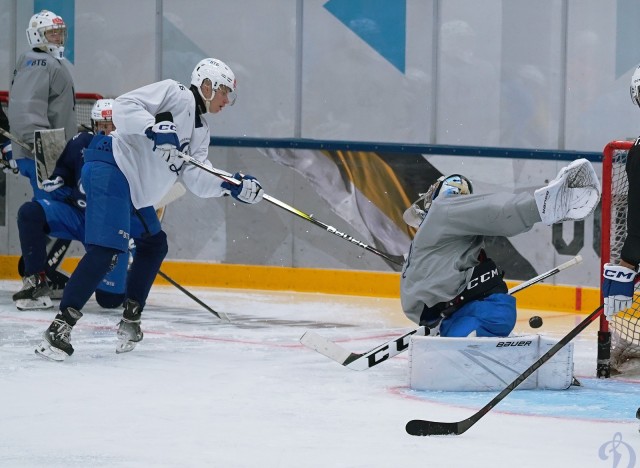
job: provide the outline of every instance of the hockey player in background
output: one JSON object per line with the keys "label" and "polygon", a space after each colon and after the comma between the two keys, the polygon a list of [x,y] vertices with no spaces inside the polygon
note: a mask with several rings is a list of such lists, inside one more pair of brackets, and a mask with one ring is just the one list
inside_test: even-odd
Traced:
{"label": "hockey player in background", "polygon": [[178,180],[193,193],[202,198],[230,195],[242,202],[250,204],[259,202],[263,196],[262,186],[254,177],[237,173],[233,176],[242,183],[238,185],[222,182],[196,166],[188,164],[178,154],[182,151],[211,167],[208,157],[210,134],[204,114],[220,112],[226,105],[232,105],[236,97],[236,82],[232,70],[220,60],[208,58],[198,63],[192,73],[190,88],[172,80],[165,80],[142,87],[122,95],[114,101],[113,120],[117,129],[110,136],[97,135],[86,150],[82,179],[87,198],[86,221],[86,252],[67,284],[60,305],[60,311],[44,334],[44,340],[36,347],[36,353],[53,360],[61,361],[73,353],[70,337],[72,328],[82,316],[81,310],[119,254],[127,251],[131,235],[130,212],[135,212],[147,229],[146,235],[134,239],[136,250],[127,281],[127,295],[122,319],[119,324],[117,352],[130,352],[142,338],[141,315],[154,280],[168,249],[166,234],[162,230],[153,206],[163,198]]}
{"label": "hockey player in background", "polygon": [[[603,270],[603,282],[604,312],[607,320],[612,320],[618,313],[631,307],[633,302],[634,288],[634,282],[640,262],[640,138],[637,138],[628,153],[625,168],[628,180],[627,209],[627,235],[620,253],[620,260],[618,264],[605,263]],[[640,66],[638,66],[633,73],[631,81],[630,92],[633,104],[640,106]]]}
{"label": "hockey player in background", "polygon": [[[66,140],[70,140],[78,132],[75,105],[74,85],[68,62],[64,58],[64,47],[67,36],[67,30],[63,19],[51,11],[43,10],[30,18],[26,33],[31,49],[20,56],[17,60],[10,89],[8,115],[12,133],[19,139],[33,146],[35,130],[64,128]],[[19,166],[21,174],[29,178],[36,198],[49,198],[48,194],[38,188],[33,154],[15,144],[13,151],[13,158]]]}
{"label": "hockey player in background", "polygon": [[[45,276],[47,236],[84,242],[85,236],[85,216],[86,198],[81,183],[81,170],[84,163],[83,153],[95,134],[102,133],[108,136],[115,128],[112,121],[113,99],[99,99],[91,108],[91,119],[93,132],[80,132],[69,141],[61,154],[49,179],[43,182],[43,189],[51,195],[51,199],[40,199],[24,203],[18,211],[18,228],[24,265],[23,288],[12,296],[19,310],[44,309],[53,307],[51,290]],[[114,269],[107,273],[95,292],[97,302],[104,308],[118,308],[124,302],[128,254],[122,252]],[[138,236],[143,233],[141,223],[134,223]]]}
{"label": "hockey player in background", "polygon": [[[404,213],[405,221],[418,229],[414,238],[401,275],[401,302],[404,313],[414,322],[429,327],[431,333],[446,337],[507,337],[512,331],[516,322],[516,303],[503,280],[504,273],[490,258],[490,254],[484,251],[484,236],[512,236],[529,231],[538,221],[550,225],[568,220],[580,220],[592,213],[600,198],[600,184],[592,166],[586,159],[580,159],[563,168],[549,185],[531,193],[498,193],[482,195],[474,194],[471,181],[465,177],[457,174],[441,178]],[[417,204],[423,200],[423,209]]]}
{"label": "hockey player in background", "polygon": [[[35,130],[64,128],[66,142],[77,133],[77,122],[74,85],[68,62],[64,59],[64,48],[67,37],[67,30],[63,19],[52,11],[43,10],[31,17],[27,26],[26,33],[30,49],[18,58],[11,83],[9,98],[8,117],[12,133],[20,140],[33,146]],[[18,145],[13,145],[13,151],[9,154],[3,152],[3,160],[4,170],[17,168],[20,174],[28,178],[33,191],[34,199],[51,199],[50,194],[38,187],[35,162],[32,153]],[[48,281],[54,295],[59,298],[66,282],[67,277],[54,269],[47,268]],[[60,240],[51,244],[50,255],[65,255],[71,242]],[[20,274],[24,276],[23,262],[21,258],[18,268]]]}

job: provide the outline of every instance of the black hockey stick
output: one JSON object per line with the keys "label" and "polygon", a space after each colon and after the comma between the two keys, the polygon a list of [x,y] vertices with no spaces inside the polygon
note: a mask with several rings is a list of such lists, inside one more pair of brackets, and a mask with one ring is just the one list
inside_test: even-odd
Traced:
{"label": "black hockey stick", "polygon": [[464,433],[476,423],[525,380],[586,328],[595,320],[599,317],[604,306],[600,305],[585,319],[547,352],[543,355],[486,405],[472,416],[464,420],[457,422],[440,422],[424,420],[411,420],[406,425],[406,432],[411,435],[418,436],[443,435],[460,435]]}
{"label": "black hockey stick", "polygon": [[218,312],[214,310],[178,283],[161,271],[158,271],[158,274],[164,279],[173,285],[190,298],[206,309],[208,311],[217,317],[226,322],[230,322],[229,317],[223,312]]}
{"label": "black hockey stick", "polygon": [[[217,317],[224,321],[230,322],[230,320],[226,314],[222,312],[217,312],[191,293],[178,283],[159,269],[158,273],[161,277],[177,288],[186,295]],[[180,183],[176,183],[169,192],[161,201],[157,210],[156,208],[156,213],[161,223],[166,213],[166,206],[170,203],[181,197],[187,191]]]}
{"label": "black hockey stick", "polygon": [[[336,229],[335,227],[328,225],[318,220],[311,215],[303,212],[265,193],[263,198],[269,202],[324,229],[328,232],[333,234],[354,244],[379,256],[396,265],[403,265],[404,261],[404,257],[400,255],[395,255],[384,252],[372,247],[353,237]],[[209,166],[185,153],[178,152],[180,156],[189,163],[198,167],[234,185],[240,185],[242,182],[232,177],[232,175]]]}
{"label": "black hockey stick", "polygon": [[[332,341],[312,331],[307,331],[300,339],[301,343],[346,367],[355,370],[365,370],[377,365],[407,350],[412,335],[419,336],[425,336],[429,334],[427,327],[421,326],[399,337],[375,347],[364,353],[357,353],[351,352]],[[582,257],[578,255],[572,259],[552,269],[514,287],[509,290],[507,294],[513,294],[524,289],[582,261]],[[446,309],[442,316],[448,315]]]}

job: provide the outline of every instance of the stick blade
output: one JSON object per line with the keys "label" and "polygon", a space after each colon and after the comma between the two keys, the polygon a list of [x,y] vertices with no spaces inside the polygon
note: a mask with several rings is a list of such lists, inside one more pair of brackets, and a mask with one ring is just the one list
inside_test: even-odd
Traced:
{"label": "stick blade", "polygon": [[314,350],[323,355],[343,365],[351,361],[352,353],[342,348],[326,338],[312,331],[308,331],[300,338],[300,342],[307,347]]}
{"label": "stick blade", "polygon": [[407,433],[414,436],[452,435],[459,435],[465,432],[473,424],[469,419],[459,422],[450,423],[421,420],[412,420],[407,423],[405,428]]}

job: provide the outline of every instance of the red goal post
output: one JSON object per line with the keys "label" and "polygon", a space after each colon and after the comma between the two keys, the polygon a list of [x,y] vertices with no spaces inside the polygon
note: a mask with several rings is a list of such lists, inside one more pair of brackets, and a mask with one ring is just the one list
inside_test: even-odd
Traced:
{"label": "red goal post", "polygon": [[[91,130],[91,109],[96,101],[103,98],[102,95],[95,93],[76,93],[76,107],[78,130]],[[0,91],[0,102],[5,110],[8,108],[9,102],[9,95],[8,91]]]}
{"label": "red goal post", "polygon": [[[601,272],[604,263],[617,263],[627,234],[627,202],[628,182],[625,168],[629,150],[633,145],[633,141],[612,141],[603,149],[602,180],[601,241]],[[603,314],[600,318],[600,327],[598,336],[597,377],[609,377],[611,371],[622,373],[633,368],[636,372],[638,366],[636,358],[640,358],[640,300],[637,283],[632,307],[620,313],[609,323]]]}

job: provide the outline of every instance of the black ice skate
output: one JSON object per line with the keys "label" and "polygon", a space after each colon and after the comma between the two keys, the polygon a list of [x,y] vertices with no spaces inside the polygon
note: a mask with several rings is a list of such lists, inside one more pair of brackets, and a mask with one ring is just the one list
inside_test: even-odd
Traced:
{"label": "black ice skate", "polygon": [[[35,353],[45,358],[56,361],[63,361],[73,354],[74,350],[70,342],[70,334],[73,326],[66,322],[63,313],[59,313],[47,330],[43,334],[43,340],[36,349]],[[68,308],[64,311],[72,320],[77,321],[82,315],[82,313],[72,308]]]}
{"label": "black ice skate", "polygon": [[137,343],[143,339],[143,333],[140,327],[142,309],[138,302],[130,299],[126,299],[124,305],[123,319],[121,319],[117,333],[118,340],[118,344],[116,348],[116,353],[124,353],[132,351],[135,347]]}
{"label": "black ice skate", "polygon": [[67,275],[59,271],[54,271],[47,274],[47,282],[51,291],[50,298],[53,300],[59,300],[61,299],[67,282],[69,278]]}
{"label": "black ice skate", "polygon": [[23,277],[23,285],[21,290],[13,295],[12,299],[16,302],[16,307],[20,310],[49,309],[53,307],[51,299],[51,291],[45,278],[38,274]]}

